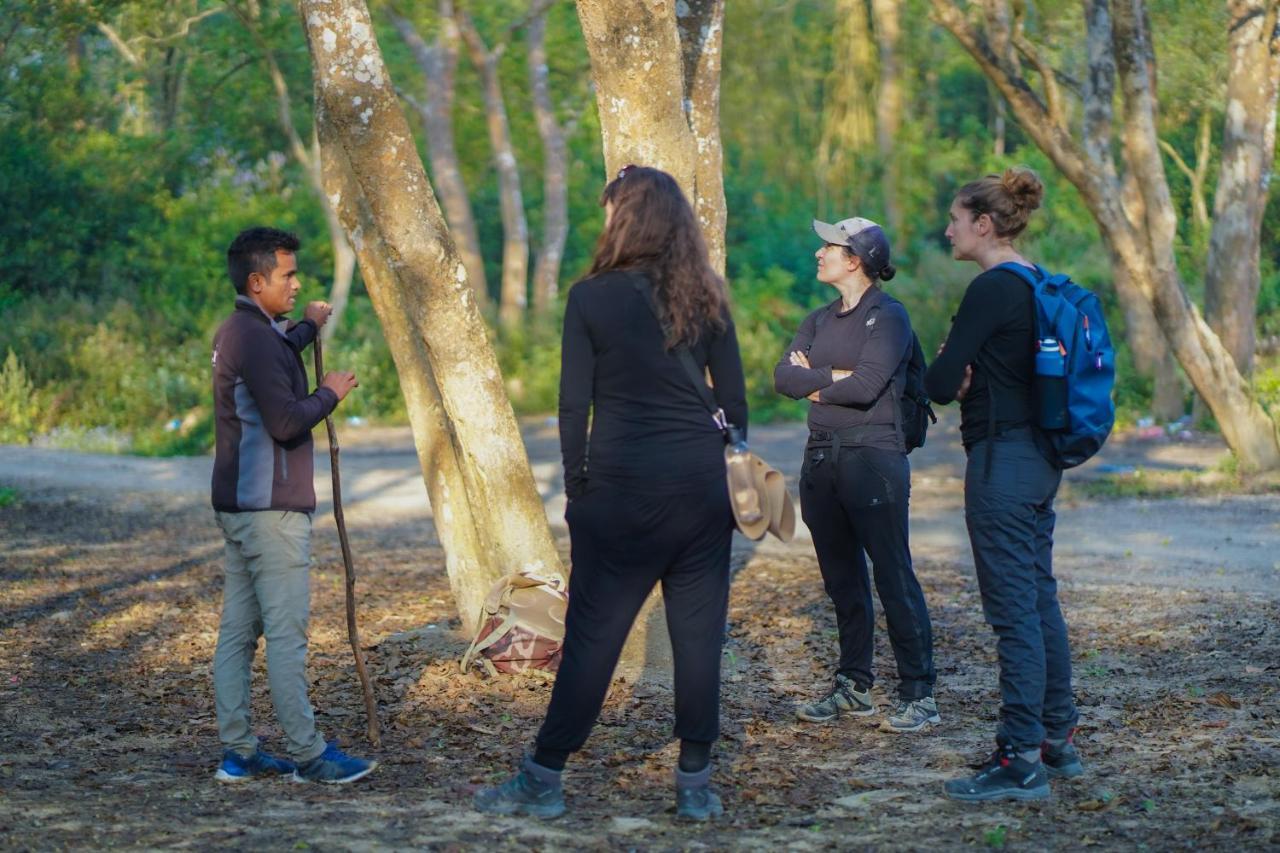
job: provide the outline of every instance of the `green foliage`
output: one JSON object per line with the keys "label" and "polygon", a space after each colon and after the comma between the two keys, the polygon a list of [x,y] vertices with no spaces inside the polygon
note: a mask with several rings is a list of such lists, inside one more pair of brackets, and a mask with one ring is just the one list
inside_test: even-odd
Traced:
{"label": "green foliage", "polygon": [[26,371],[13,350],[9,349],[5,360],[0,370],[0,443],[27,443],[39,422],[41,407],[37,393]]}
{"label": "green foliage", "polygon": [[[0,440],[19,441],[54,429],[47,441],[157,453],[200,452],[209,447],[208,340],[231,305],[222,252],[240,228],[263,223],[295,230],[303,239],[300,304],[327,296],[332,254],[320,205],[279,124],[274,90],[255,41],[229,6],[177,35],[185,7],[160,0],[86,0],[80,3],[20,4],[12,11],[16,27],[0,52],[0,207],[9,213],[0,224],[0,352],[9,355],[0,374]],[[832,296],[814,277],[812,219],[864,215],[888,224],[898,274],[886,289],[906,305],[928,356],[947,333],[951,316],[977,267],[954,263],[942,235],[952,195],[966,180],[1022,162],[1046,180],[1046,200],[1021,244],[1026,255],[1094,289],[1102,296],[1119,353],[1117,396],[1122,421],[1144,415],[1152,387],[1132,370],[1124,323],[1095,225],[1076,193],[1008,115],[998,134],[999,98],[967,54],[928,17],[928,0],[903,0],[899,63],[904,106],[901,130],[887,159],[876,149],[842,152],[843,166],[818,161],[830,104],[837,11],[833,4],[741,0],[726,7],[721,114],[727,223],[727,268],[754,421],[803,417],[806,406],[772,393],[772,369],[805,314]],[[1222,121],[1227,16],[1223,6],[1188,0],[1148,0],[1160,76],[1160,136],[1194,167],[1199,117],[1209,115],[1216,146]],[[562,268],[562,289],[585,272],[603,219],[597,198],[605,176],[587,54],[572,3],[549,9],[547,43],[552,98],[569,137],[569,235]],[[506,38],[499,62],[535,256],[542,228],[541,144],[532,116],[526,54],[517,7],[492,3],[467,6],[491,48]],[[400,422],[406,416],[395,368],[368,299],[358,283],[325,358],[330,367],[356,370],[361,386],[342,406],[341,415]],[[498,197],[478,77],[464,53],[459,60],[453,117],[461,170],[471,195],[492,295],[497,293],[503,247]],[[516,411],[542,414],[555,409],[559,370],[559,306],[545,325],[493,339]],[[308,141],[312,114],[309,52],[292,3],[240,1],[285,74],[295,128]],[[1067,82],[1085,79],[1086,59],[1078,5],[1026,3],[1025,30]],[[1207,240],[1191,223],[1191,182],[1167,159],[1167,172],[1179,219],[1179,266],[1195,299],[1202,277]],[[1271,204],[1264,221],[1258,333],[1280,337],[1280,208]],[[403,91],[420,96],[428,82],[378,4],[372,4],[377,34],[392,77]],[[1280,367],[1260,363],[1253,384],[1264,405],[1280,411]],[[402,4],[426,39],[440,28],[433,4]],[[103,35],[98,22],[113,24],[137,56],[128,60]],[[1209,152],[1209,199],[1218,165],[1216,150]],[[872,99],[876,80],[857,80]]]}
{"label": "green foliage", "polygon": [[1256,367],[1252,379],[1254,394],[1265,410],[1275,418],[1280,418],[1280,357],[1273,357],[1260,361]]}
{"label": "green foliage", "polygon": [[773,391],[773,370],[807,313],[823,303],[816,302],[806,309],[805,302],[797,297],[797,280],[785,270],[774,266],[760,276],[747,268],[731,283],[732,305],[747,387],[750,421],[755,423],[783,418],[793,419],[804,418],[809,404],[784,398]]}
{"label": "green foliage", "polygon": [[11,487],[0,487],[0,510],[15,505],[20,502],[20,497],[18,491]]}
{"label": "green foliage", "polygon": [[553,412],[557,409],[560,369],[560,346],[559,319],[553,327],[549,322],[544,328],[510,333],[495,342],[499,363],[513,407],[518,414],[537,414]]}

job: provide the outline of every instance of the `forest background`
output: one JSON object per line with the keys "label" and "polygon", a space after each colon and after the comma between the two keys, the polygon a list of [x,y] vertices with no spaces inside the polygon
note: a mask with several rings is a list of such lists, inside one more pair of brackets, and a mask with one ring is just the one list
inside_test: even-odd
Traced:
{"label": "forest background", "polygon": [[[91,2],[0,2],[0,441],[163,455],[204,452],[213,441],[208,392],[209,340],[232,301],[223,252],[237,231],[254,223],[289,228],[302,237],[303,300],[330,298],[336,247],[313,176],[311,59],[294,5],[270,0]],[[944,236],[946,210],[958,186],[977,176],[1018,163],[1036,168],[1047,184],[1046,203],[1023,239],[1025,253],[1100,293],[1121,351],[1117,398],[1123,422],[1152,416],[1152,380],[1128,368],[1130,346],[1097,227],[1076,192],[1024,133],[970,55],[930,17],[928,0],[901,0],[895,62],[883,64],[874,5],[861,0],[732,0],[725,9],[720,115],[727,208],[726,265],[755,419],[801,417],[804,408],[771,393],[771,368],[805,314],[830,297],[814,278],[812,219],[865,215],[889,226],[899,273],[887,289],[906,304],[926,350],[940,342],[973,268],[952,261]],[[423,59],[456,51],[449,130],[476,230],[489,326],[512,402],[520,414],[553,412],[559,375],[559,315],[566,287],[586,270],[603,217],[596,200],[606,176],[587,51],[573,3],[371,3],[379,42],[436,188],[450,214],[423,124],[448,77],[425,77]],[[1152,0],[1148,5],[1157,60],[1160,136],[1179,223],[1177,260],[1193,299],[1200,302],[1225,101],[1227,12],[1222,3]],[[358,373],[362,385],[342,409],[348,417],[402,424],[407,416],[394,365],[357,270],[345,310],[331,330],[326,362]],[[1280,408],[1280,213],[1271,202],[1264,218],[1253,389],[1268,411]],[[1083,25],[1074,3],[1041,3],[1028,8],[1023,24],[1068,82],[1087,62]],[[558,176],[544,169],[545,127],[539,127],[534,29],[541,32],[551,115],[565,137],[564,169]],[[534,283],[557,215],[547,214],[558,195],[566,200],[567,230],[554,286]],[[1186,383],[1175,411],[1196,412],[1202,426],[1214,426]],[[524,240],[529,259],[511,289],[512,239]],[[902,108],[886,117],[882,98],[886,75],[893,74]],[[508,126],[509,158],[493,125],[496,87]]]}

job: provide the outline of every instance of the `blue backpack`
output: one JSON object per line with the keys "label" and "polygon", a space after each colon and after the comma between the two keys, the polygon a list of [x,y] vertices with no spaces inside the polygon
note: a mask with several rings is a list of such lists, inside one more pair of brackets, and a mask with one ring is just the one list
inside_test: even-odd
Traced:
{"label": "blue backpack", "polygon": [[1033,289],[1036,318],[1036,371],[1035,386],[1036,423],[1043,438],[1042,446],[1052,463],[1063,470],[1087,461],[1103,446],[1115,422],[1115,408],[1112,396],[1115,374],[1115,354],[1099,299],[1092,292],[1072,282],[1066,274],[1050,274],[1037,265],[1034,270],[1012,262],[997,267],[1020,276]]}

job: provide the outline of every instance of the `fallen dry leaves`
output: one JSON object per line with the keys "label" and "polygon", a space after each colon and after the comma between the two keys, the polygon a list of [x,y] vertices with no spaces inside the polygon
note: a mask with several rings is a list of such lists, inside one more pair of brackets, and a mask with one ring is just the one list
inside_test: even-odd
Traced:
{"label": "fallen dry leaves", "polygon": [[[455,663],[464,646],[448,596],[441,552],[427,529],[353,522],[361,625],[384,725],[380,771],[362,783],[337,790],[278,782],[223,788],[210,779],[219,753],[209,678],[220,596],[219,544],[207,509],[123,498],[109,506],[67,496],[37,496],[0,512],[0,835],[6,847],[169,846],[260,848],[514,848],[942,847],[1000,845],[1041,849],[1117,845],[1232,849],[1280,844],[1279,605],[1275,598],[1062,581],[1062,598],[1071,629],[1081,725],[1078,741],[1090,773],[1077,783],[1055,783],[1052,801],[965,807],[939,797],[941,782],[978,762],[989,747],[997,706],[994,648],[973,579],[950,562],[919,561],[934,623],[942,726],[923,736],[887,736],[861,720],[826,727],[797,724],[793,704],[824,689],[834,658],[834,620],[813,560],[801,550],[783,559],[736,553],[723,691],[722,738],[714,756],[729,815],[714,827],[684,827],[671,819],[671,694],[660,684],[616,685],[590,741],[565,774],[571,814],[551,826],[479,816],[466,807],[476,786],[503,778],[532,739],[550,693],[548,680],[459,674]],[[345,637],[341,562],[331,528],[316,532],[311,672],[317,718],[324,732],[357,753],[364,751],[362,701]],[[254,701],[257,729],[280,752],[260,654]],[[891,699],[894,667],[882,624],[877,639],[880,702]]]}

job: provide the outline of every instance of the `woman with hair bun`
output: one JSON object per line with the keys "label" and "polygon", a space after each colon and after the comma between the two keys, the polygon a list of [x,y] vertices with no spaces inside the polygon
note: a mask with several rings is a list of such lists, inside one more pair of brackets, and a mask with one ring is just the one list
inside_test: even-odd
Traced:
{"label": "woman with hair bun", "polygon": [[1035,267],[1013,245],[1042,201],[1044,187],[1031,169],[1012,168],[999,175],[989,175],[962,187],[951,205],[947,233],[956,260],[976,262],[983,270],[967,287],[947,339],[925,377],[927,393],[938,404],[961,401],[961,434],[966,453],[965,514],[986,619],[996,633],[1002,701],[996,751],[976,775],[946,782],[945,795],[958,800],[1038,799],[1050,796],[1048,778],[1082,776],[1084,769],[1071,740],[1078,716],[1072,697],[1070,657],[1066,625],[1059,606],[1052,566],[1053,503],[1062,474],[1038,449],[1034,421],[1036,327],[1034,293],[1022,277],[1001,265]]}
{"label": "woman with hair bun", "polygon": [[824,723],[846,715],[867,717],[878,711],[871,696],[874,616],[866,557],[870,556],[899,676],[897,707],[881,723],[882,731],[915,732],[941,722],[933,695],[935,679],[930,618],[922,591],[913,571],[908,538],[908,510],[910,479],[900,403],[915,342],[908,313],[901,303],[886,294],[877,283],[895,277],[887,237],[878,224],[856,216],[831,225],[815,220],[812,227],[824,243],[817,251],[817,278],[838,291],[838,298],[808,316],[774,370],[775,390],[789,397],[810,399],[809,430],[800,483],[802,516],[811,533],[826,591],[835,606],[840,650],[839,662],[831,687],[818,699],[795,709],[799,720]]}

